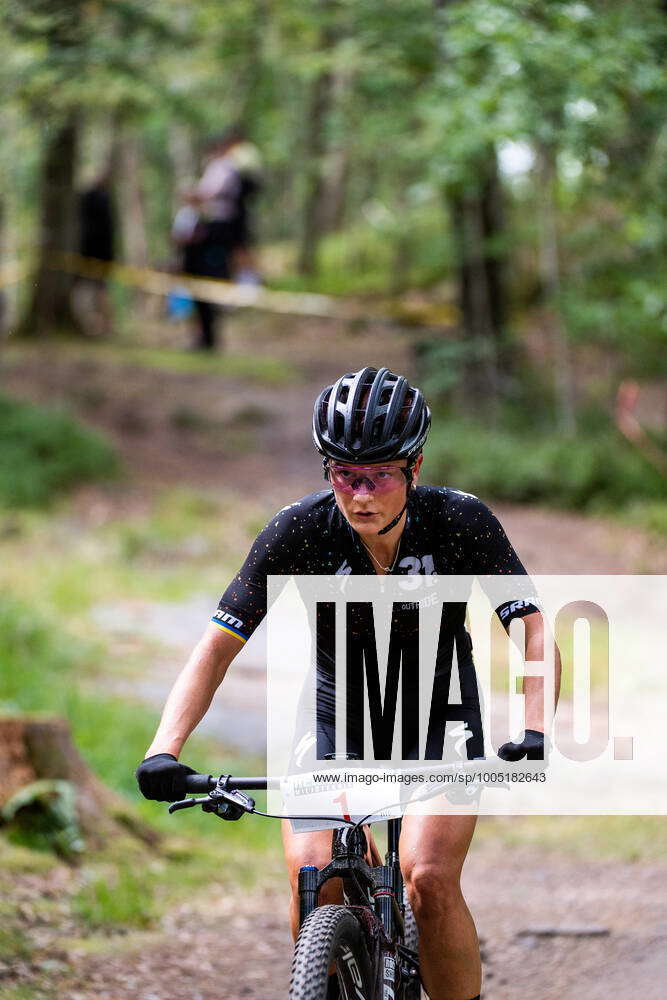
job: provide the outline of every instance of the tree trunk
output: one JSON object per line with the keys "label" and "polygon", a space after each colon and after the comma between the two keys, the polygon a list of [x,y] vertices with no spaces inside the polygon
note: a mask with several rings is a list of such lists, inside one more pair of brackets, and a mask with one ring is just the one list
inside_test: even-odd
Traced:
{"label": "tree trunk", "polygon": [[182,189],[194,183],[197,173],[197,161],[191,129],[176,122],[170,130],[169,139],[169,152],[171,164],[172,192],[172,216],[182,206]]}
{"label": "tree trunk", "polygon": [[[6,218],[5,203],[4,199],[0,199],[0,265],[4,264],[7,256],[6,249]],[[0,336],[4,335],[7,329],[8,311],[8,302],[5,289],[0,287]]]}
{"label": "tree trunk", "polygon": [[337,109],[340,120],[339,127],[342,137],[328,153],[324,167],[321,213],[322,228],[324,233],[339,231],[344,224],[345,218],[351,154],[350,131],[346,126],[349,106],[349,99],[354,76],[347,70],[338,70],[333,73],[331,104]]}
{"label": "tree trunk", "polygon": [[409,283],[408,279],[410,271],[412,243],[410,229],[405,222],[408,217],[409,208],[405,193],[410,183],[410,178],[405,174],[399,181],[400,185],[400,191],[395,202],[394,211],[400,221],[399,226],[394,235],[389,290],[391,295],[396,296],[407,289]]}
{"label": "tree trunk", "polygon": [[[504,238],[505,224],[502,187],[495,148],[490,143],[480,157],[470,163],[472,182],[464,191],[450,192],[447,198],[457,252],[458,280],[458,295],[464,335],[471,347],[471,362],[467,378],[476,397],[495,408],[501,394],[502,378],[509,368],[510,361],[506,347],[506,307]],[[441,63],[445,65],[448,59],[444,13],[453,0],[434,0]]]}
{"label": "tree trunk", "polygon": [[467,382],[476,404],[493,408],[497,404],[499,392],[498,349],[503,331],[495,326],[498,290],[492,287],[491,278],[497,276],[487,254],[487,236],[483,193],[476,190],[451,195],[449,200],[457,253],[458,267],[459,303],[464,337],[470,348]]}
{"label": "tree trunk", "polygon": [[538,164],[539,186],[540,242],[540,257],[539,261],[543,300],[548,311],[554,362],[554,385],[558,410],[558,422],[560,429],[566,433],[574,433],[576,426],[575,395],[572,362],[568,336],[561,319],[558,301],[561,285],[559,244],[556,217],[557,176],[555,150],[543,146],[539,151]]}
{"label": "tree trunk", "polygon": [[144,194],[142,182],[143,150],[139,131],[134,126],[125,126],[121,131],[117,152],[118,173],[117,180],[122,197],[118,199],[121,231],[125,262],[136,267],[147,267],[149,262],[147,232],[148,228]]}
{"label": "tree trunk", "polygon": [[350,169],[350,146],[346,144],[332,151],[328,159],[328,166],[324,179],[324,189],[322,195],[322,230],[326,233],[339,231],[344,225],[345,221],[347,202],[347,191]]}
{"label": "tree trunk", "polygon": [[504,351],[506,336],[507,307],[506,298],[506,283],[505,218],[503,192],[495,149],[489,151],[486,167],[486,180],[482,188],[480,209],[482,229],[484,236],[484,264],[488,294],[488,304],[491,332],[496,341],[501,373],[507,370],[509,360]]}
{"label": "tree trunk", "polygon": [[[317,258],[319,242],[324,232],[324,221],[322,207],[323,183],[323,159],[326,147],[326,127],[333,100],[335,78],[330,69],[326,68],[318,72],[312,83],[306,110],[306,127],[304,156],[305,174],[305,185],[302,215],[302,230],[297,265],[300,275],[311,275],[317,272]],[[321,29],[318,51],[326,55],[333,49],[336,37],[333,27],[326,22]],[[324,16],[333,5],[333,0],[320,0],[320,8]]]}
{"label": "tree trunk", "polygon": [[31,298],[19,331],[20,335],[40,337],[60,333],[81,335],[83,331],[72,309],[71,296],[73,277],[58,270],[58,253],[77,251],[78,221],[75,181],[78,141],[78,126],[76,113],[72,113],[64,122],[49,131],[42,169],[40,192],[39,255],[36,274],[33,280]]}
{"label": "tree trunk", "polygon": [[267,35],[271,33],[270,21],[272,14],[271,4],[266,0],[253,0],[249,3],[245,0],[250,9],[246,15],[249,19],[248,24],[241,28],[238,43],[244,54],[244,62],[238,73],[235,88],[235,113],[237,121],[243,125],[261,119],[264,107],[265,95],[262,88],[264,69],[264,48]]}
{"label": "tree trunk", "polygon": [[15,793],[34,782],[45,779],[67,781],[74,787],[79,826],[90,847],[99,847],[124,830],[128,831],[150,845],[158,843],[159,835],[136,816],[126,802],[103,784],[91,771],[73,744],[68,724],[63,719],[48,717],[6,716],[0,718],[0,807],[4,806]]}
{"label": "tree trunk", "polygon": [[323,186],[322,169],[322,159],[325,147],[324,131],[326,118],[330,107],[331,89],[331,74],[325,72],[319,74],[312,87],[306,119],[305,178],[305,189],[303,203],[302,232],[297,265],[300,275],[311,275],[316,273],[318,265],[317,259],[319,243],[324,231],[321,207]]}

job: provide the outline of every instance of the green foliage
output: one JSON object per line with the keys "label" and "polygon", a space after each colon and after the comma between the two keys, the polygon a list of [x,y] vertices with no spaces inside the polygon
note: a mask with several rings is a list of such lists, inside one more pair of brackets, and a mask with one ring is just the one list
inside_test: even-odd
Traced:
{"label": "green foliage", "polygon": [[54,995],[51,989],[42,987],[34,988],[31,985],[22,984],[4,987],[1,995],[3,1000],[53,1000]]}
{"label": "green foliage", "polygon": [[283,275],[271,283],[280,288],[299,291],[315,291],[333,295],[352,295],[374,293],[396,293],[410,288],[428,286],[441,277],[445,268],[451,261],[451,251],[446,230],[443,207],[431,186],[426,185],[414,195],[414,204],[392,207],[379,200],[368,202],[363,220],[351,224],[342,231],[325,236],[320,247],[318,273],[313,277],[304,277],[292,273]]}
{"label": "green foliage", "polygon": [[[18,600],[2,594],[0,605],[0,712],[46,712],[64,716],[71,724],[75,743],[93,770],[107,784],[133,801],[143,816],[171,834],[195,833],[199,837],[219,840],[221,834],[220,821],[214,817],[189,814],[169,817],[164,806],[139,799],[134,772],[153,736],[157,723],[157,712],[105,693],[98,665],[104,656],[100,649],[63,633],[56,624]],[[268,849],[276,840],[276,823],[270,820],[251,820],[224,824],[225,842],[232,852],[247,852],[248,866],[253,867],[253,852]],[[220,746],[193,739],[188,744],[187,761],[204,772],[258,773],[261,763],[228,751],[222,755]]]}
{"label": "green foliage", "polygon": [[[541,298],[575,346],[574,366],[591,342],[610,351],[609,371],[599,377],[577,369],[575,381],[604,380],[607,397],[622,376],[663,377],[667,374],[667,224],[667,75],[667,13],[657,0],[635,5],[623,0],[454,0],[445,4],[372,0],[267,4],[259,0],[196,0],[185,7],[174,0],[116,0],[103,4],[4,0],[0,42],[6,142],[0,156],[0,183],[8,194],[9,244],[28,247],[36,210],[36,174],[49,131],[69,112],[78,116],[90,165],[105,162],[111,143],[133,134],[143,158],[135,194],[118,193],[123,211],[137,198],[147,206],[147,243],[156,259],[166,257],[176,188],[199,171],[202,139],[242,120],[264,161],[264,194],[257,205],[261,242],[284,252],[284,268],[266,268],[277,287],[342,294],[384,293],[433,283],[449,301],[460,299],[462,246],[475,235],[462,233],[458,209],[488,186],[491,166],[498,165],[500,223],[491,242],[468,253],[492,252],[505,267],[510,313]],[[185,372],[207,368],[226,375],[280,381],[295,378],[294,370],[265,356],[203,358],[166,351],[136,351],[134,363]],[[341,203],[321,225],[318,273],[304,277],[293,274],[311,179],[320,181],[322,208]],[[441,354],[448,381],[440,389],[454,391],[464,367],[480,360],[477,343],[469,355],[455,344]],[[593,452],[579,464],[588,486],[567,488],[570,496],[600,496]],[[318,82],[330,86],[311,140],[309,115]],[[174,423],[186,430],[198,423],[196,410],[175,412]],[[135,301],[127,289],[114,290],[128,317]],[[46,124],[40,129],[26,125],[25,107]],[[551,378],[550,360],[541,361],[541,387]],[[534,418],[529,393],[523,393],[523,417]],[[544,275],[549,248],[557,274]],[[515,492],[530,494],[527,472]],[[611,439],[599,444],[603,454],[614,450]],[[473,406],[461,397],[460,408],[468,416]],[[543,470],[560,459],[543,459]]]}
{"label": "green foliage", "polygon": [[21,929],[6,924],[0,927],[0,961],[9,961],[28,958],[30,954],[30,942],[28,937]]}
{"label": "green foliage", "polygon": [[295,370],[283,360],[260,354],[236,355],[228,357],[210,357],[199,354],[189,354],[157,349],[139,348],[128,351],[119,351],[113,348],[106,350],[102,348],[100,355],[126,363],[129,357],[133,364],[153,369],[186,374],[190,372],[214,372],[225,378],[242,378],[279,384],[286,383],[295,378]]}
{"label": "green foliage", "polygon": [[79,827],[76,805],[76,790],[70,782],[57,780],[39,780],[20,788],[4,805],[0,811],[0,817],[9,827],[9,837],[15,842],[37,849],[53,850],[67,859],[75,858],[85,847]]}
{"label": "green foliage", "polygon": [[619,435],[607,430],[584,437],[570,437],[542,432],[531,427],[515,432],[501,431],[472,422],[442,415],[436,419],[426,454],[426,480],[442,482],[486,498],[527,503],[539,503],[581,510],[618,510],[628,507],[639,499],[667,501],[667,484],[661,475]]}
{"label": "green foliage", "polygon": [[173,23],[170,0],[148,0],[139,4],[133,0],[112,0],[103,4],[91,4],[78,0],[45,3],[41,0],[27,0],[23,4],[5,0],[2,4],[4,17],[2,42],[6,59],[2,72],[8,95],[19,99],[33,109],[46,109],[55,114],[82,107],[104,109],[121,107],[126,110],[148,109],[157,97],[166,100],[168,89],[157,58],[167,47],[187,43],[187,33]]}
{"label": "green foliage", "polygon": [[625,514],[627,520],[653,533],[667,537],[667,502],[651,501],[647,502],[636,502],[630,505]]}
{"label": "green foliage", "polygon": [[546,850],[558,854],[566,852],[568,857],[595,862],[604,859],[632,862],[664,861],[664,818],[659,816],[518,816],[496,817],[489,816],[479,818],[472,850],[481,849],[487,844],[492,848],[514,851],[532,847],[544,859]]}
{"label": "green foliage", "polygon": [[149,741],[154,720],[145,710],[125,703],[120,699],[94,693],[86,679],[90,677],[100,652],[90,645],[61,634],[55,624],[22,603],[4,595],[0,600],[0,661],[4,665],[0,677],[0,709],[7,711],[46,712],[64,716],[70,720],[75,741],[94,770],[117,789],[134,793],[133,771]]}
{"label": "green foliage", "polygon": [[38,407],[0,395],[0,503],[9,506],[34,506],[47,504],[61,493],[83,482],[107,479],[118,472],[118,464],[110,447],[99,434],[83,428],[64,412]]}
{"label": "green foliage", "polygon": [[119,926],[126,927],[147,927],[155,915],[155,901],[146,872],[141,866],[138,870],[129,864],[121,864],[101,874],[95,874],[88,880],[72,900],[72,908],[75,915],[92,928],[112,929]]}

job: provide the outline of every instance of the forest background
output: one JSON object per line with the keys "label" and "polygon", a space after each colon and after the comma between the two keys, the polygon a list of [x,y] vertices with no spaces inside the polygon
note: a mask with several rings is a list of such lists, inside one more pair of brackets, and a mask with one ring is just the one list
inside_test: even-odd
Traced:
{"label": "forest background", "polygon": [[[0,709],[15,721],[41,712],[65,718],[86,764],[131,807],[136,838],[104,824],[102,799],[91,828],[62,796],[45,829],[29,825],[0,776],[1,853],[7,880],[0,909],[0,991],[13,999],[66,995],[62,982],[80,973],[79,994],[93,991],[95,963],[81,943],[132,929],[155,928],[214,876],[229,892],[235,877],[250,882],[258,848],[278,867],[272,824],[225,825],[225,843],[236,870],[219,872],[220,831],[187,816],[178,827],[137,798],[132,771],[148,745],[169,681],[256,533],[273,510],[321,482],[308,437],[309,410],[317,390],[342,370],[385,361],[423,385],[434,411],[426,480],[451,483],[496,504],[530,570],[541,572],[665,572],[667,554],[667,2],[542,0],[226,0],[0,0],[0,288],[3,332],[0,351]],[[77,194],[111,163],[120,264],[166,272],[174,266],[169,231],[183,188],[199,175],[206,138],[239,121],[262,155],[264,189],[257,204],[260,269],[267,289],[330,296],[331,318],[239,308],[225,319],[225,349],[210,358],[186,352],[186,329],[168,321],[162,296],[144,293],[112,273],[113,337],[86,337],[73,307],[76,276],[61,268],[62,254],[77,250]],[[565,818],[484,825],[490,844],[592,855],[633,864],[617,882],[628,901],[632,885],[660,883],[640,862],[658,856],[660,820]],[[187,746],[197,767],[255,771],[260,745],[247,739],[247,690],[237,702],[230,677],[230,708]],[[259,668],[250,662],[251,714],[260,719]],[[578,883],[569,867],[553,883]]]}
{"label": "forest background", "polygon": [[[114,2],[48,2],[4,3],[2,80],[4,149],[1,153],[3,258],[28,262],[35,284],[24,284],[12,314],[13,332],[48,337],[73,327],[69,294],[73,278],[53,274],[53,251],[77,249],[75,191],[112,163],[124,262],[144,267],[170,261],[170,222],[184,184],[197,176],[202,142],[231,122],[242,122],[264,158],[266,188],[258,212],[269,286],[390,300],[394,319],[418,327],[413,339],[433,402],[464,417],[441,445],[449,469],[469,460],[470,486],[505,498],[582,505],[632,505],[664,529],[664,515],[649,501],[663,499],[665,463],[650,437],[664,434],[667,405],[660,381],[666,372],[665,223],[667,10],[664,4],[534,2],[402,3],[241,0],[224,5]],[[616,393],[625,379],[642,379],[641,417],[648,427],[641,460],[612,428]],[[136,300],[117,292],[117,322],[125,332],[137,331]],[[512,459],[497,476],[499,447]]]}

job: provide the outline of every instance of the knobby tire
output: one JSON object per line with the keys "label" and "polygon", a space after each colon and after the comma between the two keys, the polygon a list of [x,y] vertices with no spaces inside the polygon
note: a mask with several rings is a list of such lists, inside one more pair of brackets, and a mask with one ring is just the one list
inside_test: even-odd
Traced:
{"label": "knobby tire", "polygon": [[[363,931],[355,916],[346,907],[339,905],[325,905],[314,910],[303,923],[296,942],[289,993],[290,1000],[326,1000],[330,967],[335,961],[339,976],[344,976],[349,983],[347,995],[366,1000],[374,1000],[371,966]],[[350,989],[353,979],[356,989]],[[354,959],[344,957],[350,954]]]}
{"label": "knobby tire", "polygon": [[[419,947],[419,936],[415,918],[410,905],[407,894],[407,891],[404,885],[403,891],[405,932],[404,937],[403,944],[412,951],[418,953]],[[421,987],[416,983],[411,983],[403,986],[400,996],[400,1000],[421,1000],[422,994]]]}

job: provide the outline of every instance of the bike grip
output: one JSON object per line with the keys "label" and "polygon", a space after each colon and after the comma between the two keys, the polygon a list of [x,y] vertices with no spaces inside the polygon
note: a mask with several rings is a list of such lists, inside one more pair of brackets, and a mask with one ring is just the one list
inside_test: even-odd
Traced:
{"label": "bike grip", "polygon": [[217,780],[210,775],[195,773],[185,777],[186,790],[188,793],[207,792],[216,785]]}

